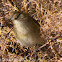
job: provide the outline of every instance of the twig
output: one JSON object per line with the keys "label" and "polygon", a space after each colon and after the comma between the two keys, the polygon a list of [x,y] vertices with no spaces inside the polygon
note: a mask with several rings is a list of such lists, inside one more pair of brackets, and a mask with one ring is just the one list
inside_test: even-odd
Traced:
{"label": "twig", "polygon": [[[52,42],[57,39],[61,37],[62,37],[62,34],[61,34],[55,38],[50,40],[46,43],[38,48],[38,50],[39,50],[44,47],[51,42]],[[31,54],[32,57],[33,53],[37,52],[35,51],[34,50]],[[30,56],[31,55],[27,55],[26,57]],[[48,40],[48,39],[47,38],[47,40]]]}
{"label": "twig", "polygon": [[7,34],[6,33],[5,40],[7,38],[9,34],[13,29],[14,28],[13,26]]}

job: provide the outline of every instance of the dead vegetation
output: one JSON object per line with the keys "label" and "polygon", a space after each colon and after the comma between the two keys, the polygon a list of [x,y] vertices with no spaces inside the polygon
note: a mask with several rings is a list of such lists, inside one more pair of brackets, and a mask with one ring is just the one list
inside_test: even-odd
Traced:
{"label": "dead vegetation", "polygon": [[60,0],[14,0],[18,2],[16,3],[18,8],[21,9],[19,10],[30,14],[30,16],[34,18],[39,23],[41,27],[40,26],[41,33],[41,37],[45,38],[46,39],[47,39],[44,47],[41,48],[32,54],[30,54],[34,51],[33,50],[35,51],[34,46],[33,48],[29,48],[23,47],[17,42],[16,43],[16,39],[14,35],[14,34],[11,29],[12,29],[13,25],[11,19],[10,21],[10,16],[12,13],[13,9],[14,9],[8,1],[9,0],[1,0],[0,3],[0,22],[1,28],[0,26],[1,30],[0,28],[1,33],[0,38],[0,57],[1,61],[4,61],[2,62],[6,61],[11,62],[9,61],[14,62],[20,62],[18,61],[23,62],[61,62],[62,60],[62,1]]}

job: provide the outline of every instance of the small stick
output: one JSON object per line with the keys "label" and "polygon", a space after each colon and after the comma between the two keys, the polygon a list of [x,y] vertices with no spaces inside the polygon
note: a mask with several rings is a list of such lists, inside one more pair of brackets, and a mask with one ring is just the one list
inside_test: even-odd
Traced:
{"label": "small stick", "polygon": [[[62,34],[60,34],[60,35],[53,39],[50,39],[52,40],[48,42],[38,48],[38,50],[39,50],[44,47],[51,42],[52,42],[57,39],[61,37],[62,37]],[[34,50],[31,54],[32,57],[33,53],[37,52],[35,51]],[[31,55],[27,55],[26,57],[27,57]]]}
{"label": "small stick", "polygon": [[7,38],[9,34],[13,29],[14,28],[13,26],[7,34],[6,34],[5,38]]}

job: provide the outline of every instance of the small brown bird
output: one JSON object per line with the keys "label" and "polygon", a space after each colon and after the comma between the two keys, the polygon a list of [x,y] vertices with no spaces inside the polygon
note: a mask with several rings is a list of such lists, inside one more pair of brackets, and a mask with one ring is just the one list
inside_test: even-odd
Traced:
{"label": "small brown bird", "polygon": [[32,18],[34,17],[30,17],[29,14],[21,12],[22,11],[13,11],[12,15],[11,16],[11,20],[12,20],[14,25],[14,29],[13,29],[16,36],[16,38],[18,41],[20,43],[24,46],[28,46],[29,47],[37,45],[35,44],[40,45],[38,44],[43,45],[44,43],[44,39],[40,37],[40,26],[36,21],[36,20]]}

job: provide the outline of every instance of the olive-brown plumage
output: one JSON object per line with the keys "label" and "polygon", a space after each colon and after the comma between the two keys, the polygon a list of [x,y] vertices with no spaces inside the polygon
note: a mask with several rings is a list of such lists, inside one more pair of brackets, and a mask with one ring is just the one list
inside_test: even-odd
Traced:
{"label": "olive-brown plumage", "polygon": [[21,43],[23,46],[29,46],[27,47],[35,46],[37,44],[43,45],[44,43],[44,39],[40,37],[40,25],[36,22],[37,21],[28,15],[29,14],[18,12],[19,11],[14,11],[11,17],[12,20],[14,25],[14,29],[13,29],[16,36],[16,38],[20,44]]}

